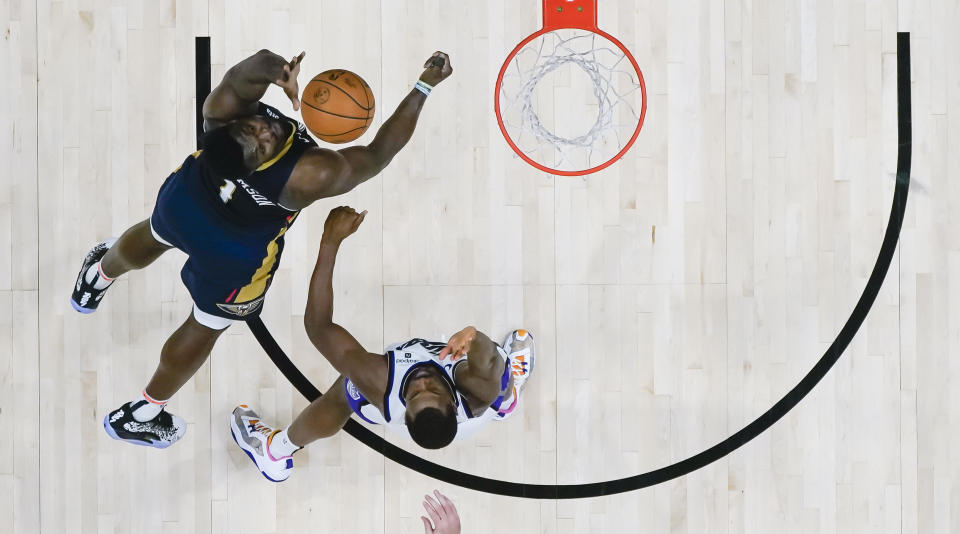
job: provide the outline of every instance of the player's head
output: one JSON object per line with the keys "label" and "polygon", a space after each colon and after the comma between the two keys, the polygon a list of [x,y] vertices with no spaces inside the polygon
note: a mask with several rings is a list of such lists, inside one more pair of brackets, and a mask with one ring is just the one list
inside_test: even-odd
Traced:
{"label": "player's head", "polygon": [[208,132],[202,137],[203,159],[209,170],[218,176],[224,177],[245,176],[253,172],[256,168],[273,158],[282,149],[284,132],[281,123],[256,115],[232,121],[225,125]]}
{"label": "player's head", "polygon": [[452,442],[457,432],[457,413],[452,391],[440,375],[440,371],[432,367],[425,366],[415,371],[407,385],[404,394],[404,400],[406,404],[406,425],[411,436],[419,446],[430,449],[439,449]]}
{"label": "player's head", "polygon": [[414,441],[420,446],[427,449],[440,449],[450,444],[456,436],[457,430],[457,422],[456,411],[451,407],[440,409],[432,407],[420,409],[415,416],[411,416],[408,408],[406,419],[406,424],[409,432]]}

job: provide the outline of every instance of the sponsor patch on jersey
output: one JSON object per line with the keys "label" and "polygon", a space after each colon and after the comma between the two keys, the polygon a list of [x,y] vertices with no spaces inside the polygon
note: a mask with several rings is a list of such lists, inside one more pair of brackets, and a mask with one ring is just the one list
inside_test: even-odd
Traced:
{"label": "sponsor patch on jersey", "polygon": [[356,400],[360,400],[361,396],[358,390],[353,382],[347,380],[347,390],[352,399]]}
{"label": "sponsor patch on jersey", "polygon": [[229,304],[217,303],[218,308],[219,308],[225,312],[241,317],[251,314],[259,308],[264,300],[264,295],[254,300],[245,303],[233,304]]}

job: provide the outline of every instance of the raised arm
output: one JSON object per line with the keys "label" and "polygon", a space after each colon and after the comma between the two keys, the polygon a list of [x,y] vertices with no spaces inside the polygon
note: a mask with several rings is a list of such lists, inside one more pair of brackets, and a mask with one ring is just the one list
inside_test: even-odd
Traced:
{"label": "raised arm", "polygon": [[504,371],[504,362],[497,349],[497,345],[487,336],[472,326],[468,326],[452,336],[446,346],[439,355],[440,361],[449,356],[454,361],[468,354],[470,358],[458,367],[456,377],[457,386],[468,394],[489,404],[495,400],[500,391],[500,380]]}
{"label": "raised arm", "polygon": [[333,296],[332,279],[336,256],[343,239],[355,232],[364,219],[366,212],[358,213],[350,207],[341,206],[332,210],[325,224],[316,266],[311,279],[304,317],[304,324],[308,338],[338,372],[353,381],[363,395],[380,408],[387,379],[387,363],[382,354],[368,353],[351,334],[333,321]]}
{"label": "raised arm", "polygon": [[423,84],[431,87],[439,83],[453,73],[449,58],[446,53],[436,52],[424,64],[425,69],[419,79],[423,90],[415,88],[403,99],[395,111],[383,124],[370,144],[366,146],[352,146],[339,151],[318,148],[309,151],[300,158],[285,188],[285,197],[281,203],[293,209],[300,209],[319,199],[342,194],[380,173],[411,138],[426,97],[425,91],[430,91]]}
{"label": "raised arm", "polygon": [[209,130],[222,125],[231,120],[254,114],[257,109],[257,103],[263,96],[271,83],[276,84],[282,88],[293,103],[294,110],[298,110],[300,105],[298,94],[297,77],[304,52],[288,61],[279,55],[264,49],[236,64],[226,72],[222,81],[208,96],[203,104],[204,129]]}

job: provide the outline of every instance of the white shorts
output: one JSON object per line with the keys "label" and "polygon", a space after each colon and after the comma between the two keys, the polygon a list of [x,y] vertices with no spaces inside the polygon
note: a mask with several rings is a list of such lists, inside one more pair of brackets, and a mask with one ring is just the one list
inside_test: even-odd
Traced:
{"label": "white shorts", "polygon": [[203,311],[194,303],[193,314],[196,321],[205,326],[214,330],[222,330],[227,328],[234,322],[233,320],[213,315]]}

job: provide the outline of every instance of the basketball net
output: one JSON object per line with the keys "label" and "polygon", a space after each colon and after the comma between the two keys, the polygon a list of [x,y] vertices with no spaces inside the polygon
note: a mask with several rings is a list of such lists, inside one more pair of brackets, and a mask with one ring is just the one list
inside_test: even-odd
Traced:
{"label": "basketball net", "polygon": [[[500,89],[500,109],[503,125],[511,139],[525,155],[543,166],[562,171],[573,171],[591,168],[612,158],[629,142],[640,120],[641,85],[632,64],[618,47],[600,35],[584,30],[564,29],[548,32],[534,39],[515,54],[504,74]],[[576,72],[570,67],[579,67],[589,80],[595,102],[586,102],[581,98],[571,101],[576,105],[568,106],[555,102],[552,124],[545,124],[537,110],[536,101],[554,96],[536,89],[543,78],[556,71],[563,81]],[[573,134],[567,132],[580,130]]]}

